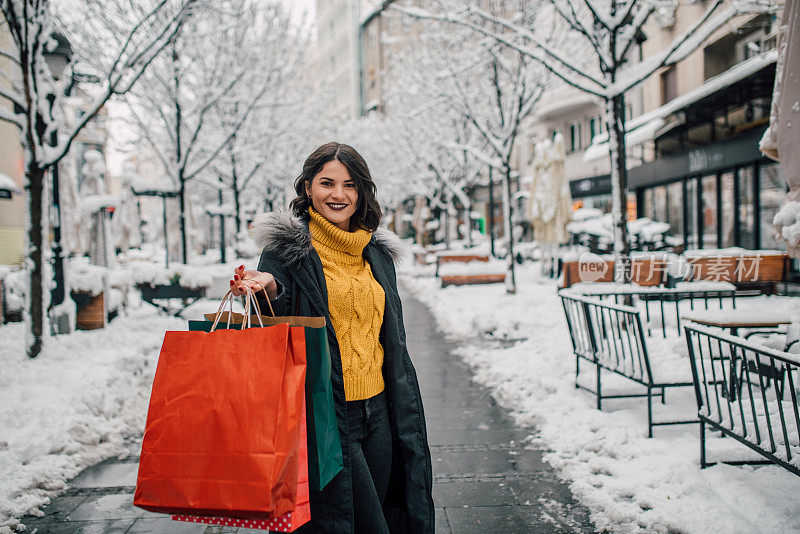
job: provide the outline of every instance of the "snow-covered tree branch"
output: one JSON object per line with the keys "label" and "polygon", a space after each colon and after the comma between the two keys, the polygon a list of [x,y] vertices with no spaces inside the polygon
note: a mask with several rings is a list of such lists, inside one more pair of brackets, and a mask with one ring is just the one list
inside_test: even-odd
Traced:
{"label": "snow-covered tree branch", "polygon": [[[47,174],[68,152],[76,137],[112,96],[128,91],[157,56],[172,41],[200,0],[156,0],[139,2],[136,7],[118,0],[77,0],[70,5],[70,10],[58,11],[58,5],[50,0],[4,0],[1,7],[5,29],[10,36],[10,45],[0,55],[8,60],[3,70],[3,79],[8,81],[0,95],[8,104],[0,114],[0,119],[18,127],[25,156],[25,187],[29,204],[26,242],[26,265],[30,278],[26,309],[28,355],[34,357],[41,351],[45,329],[46,296],[43,264],[45,200]],[[71,97],[72,90],[82,75],[89,75],[97,82],[91,90],[92,99],[76,120],[64,115],[64,109]],[[57,56],[54,52],[58,46],[66,47]]]}

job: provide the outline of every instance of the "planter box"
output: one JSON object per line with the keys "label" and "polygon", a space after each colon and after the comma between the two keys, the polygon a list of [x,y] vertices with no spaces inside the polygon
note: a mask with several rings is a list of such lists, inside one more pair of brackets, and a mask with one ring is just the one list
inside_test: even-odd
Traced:
{"label": "planter box", "polygon": [[201,298],[205,296],[206,292],[205,288],[188,288],[175,284],[165,285],[159,284],[152,286],[148,284],[139,284],[137,286],[141,293],[144,300],[149,301],[153,299],[182,298]]}
{"label": "planter box", "polygon": [[736,281],[737,268],[739,263],[739,256],[700,256],[687,258],[687,263],[691,270],[690,281],[713,281],[732,282]]}
{"label": "planter box", "polygon": [[634,259],[632,262],[632,269],[631,274],[633,283],[645,287],[659,286],[664,282],[666,271],[666,260],[656,259]]}
{"label": "planter box", "polygon": [[737,274],[737,281],[742,282],[779,282],[784,280],[788,255],[784,254],[780,254],[760,255],[757,254],[753,255],[743,255],[740,259]]}
{"label": "planter box", "polygon": [[562,288],[567,288],[579,282],[614,282],[614,260],[604,260],[605,266],[604,271],[601,263],[590,263],[584,264],[584,270],[589,266],[594,267],[591,273],[585,274],[581,277],[581,268],[582,262],[576,261],[572,261],[564,262],[563,268],[564,272],[564,276]]}
{"label": "planter box", "polygon": [[76,292],[72,291],[71,296],[76,304],[76,325],[77,329],[86,330],[100,329],[105,327],[106,321],[105,296],[103,291],[97,295],[93,295],[87,292]]}

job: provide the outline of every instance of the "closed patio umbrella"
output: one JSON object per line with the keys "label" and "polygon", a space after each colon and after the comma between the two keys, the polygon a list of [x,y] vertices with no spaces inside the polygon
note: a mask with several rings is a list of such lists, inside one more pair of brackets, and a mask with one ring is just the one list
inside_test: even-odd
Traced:
{"label": "closed patio umbrella", "polygon": [[770,120],[770,124],[761,142],[761,150],[767,156],[780,161],[789,190],[784,205],[775,220],[775,228],[787,242],[790,255],[796,257],[800,256],[800,248],[795,231],[784,231],[783,226],[796,226],[800,217],[799,205],[791,203],[800,201],[800,151],[797,146],[800,139],[800,3],[796,0],[786,0],[779,28],[778,39],[778,57]]}
{"label": "closed patio umbrella", "polygon": [[569,221],[572,203],[569,187],[567,183],[564,165],[565,153],[563,136],[557,134],[553,141],[545,140],[537,143],[535,151],[534,170],[534,176],[530,201],[530,218],[534,228],[534,239],[545,247],[556,247],[567,240],[566,226]]}

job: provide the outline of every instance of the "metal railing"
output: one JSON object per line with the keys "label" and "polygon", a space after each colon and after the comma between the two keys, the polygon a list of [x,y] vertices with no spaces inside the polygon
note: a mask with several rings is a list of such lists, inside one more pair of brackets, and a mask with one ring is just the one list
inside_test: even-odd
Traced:
{"label": "metal railing", "polygon": [[800,360],[798,356],[752,343],[745,339],[694,323],[687,323],[684,327],[692,372],[700,422],[700,467],[711,465],[706,456],[706,425],[735,439],[765,457],[767,461],[726,461],[733,465],[746,464],[775,463],[800,476],[800,407],[798,400],[800,373]]}

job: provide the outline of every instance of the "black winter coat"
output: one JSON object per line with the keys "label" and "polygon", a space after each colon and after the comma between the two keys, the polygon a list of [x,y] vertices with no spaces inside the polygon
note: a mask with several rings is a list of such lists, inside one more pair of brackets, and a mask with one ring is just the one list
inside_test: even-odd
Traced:
{"label": "black winter coat", "polygon": [[[363,252],[376,280],[384,289],[386,301],[380,341],[384,350],[383,372],[393,441],[392,471],[384,511],[391,533],[434,533],[434,508],[432,498],[432,469],[421,397],[416,374],[407,350],[400,298],[398,294],[394,262],[400,250],[396,236],[387,230],[377,230]],[[311,521],[297,532],[349,534],[354,532],[350,447],[347,420],[347,410],[338,342],[329,315],[327,289],[321,262],[312,245],[307,221],[282,213],[270,213],[257,216],[251,228],[257,244],[263,248],[258,270],[271,273],[279,283],[279,295],[272,303],[276,315],[322,316],[326,318],[332,366],[332,383],[340,436],[342,443],[344,469],[321,491],[311,490]]]}

